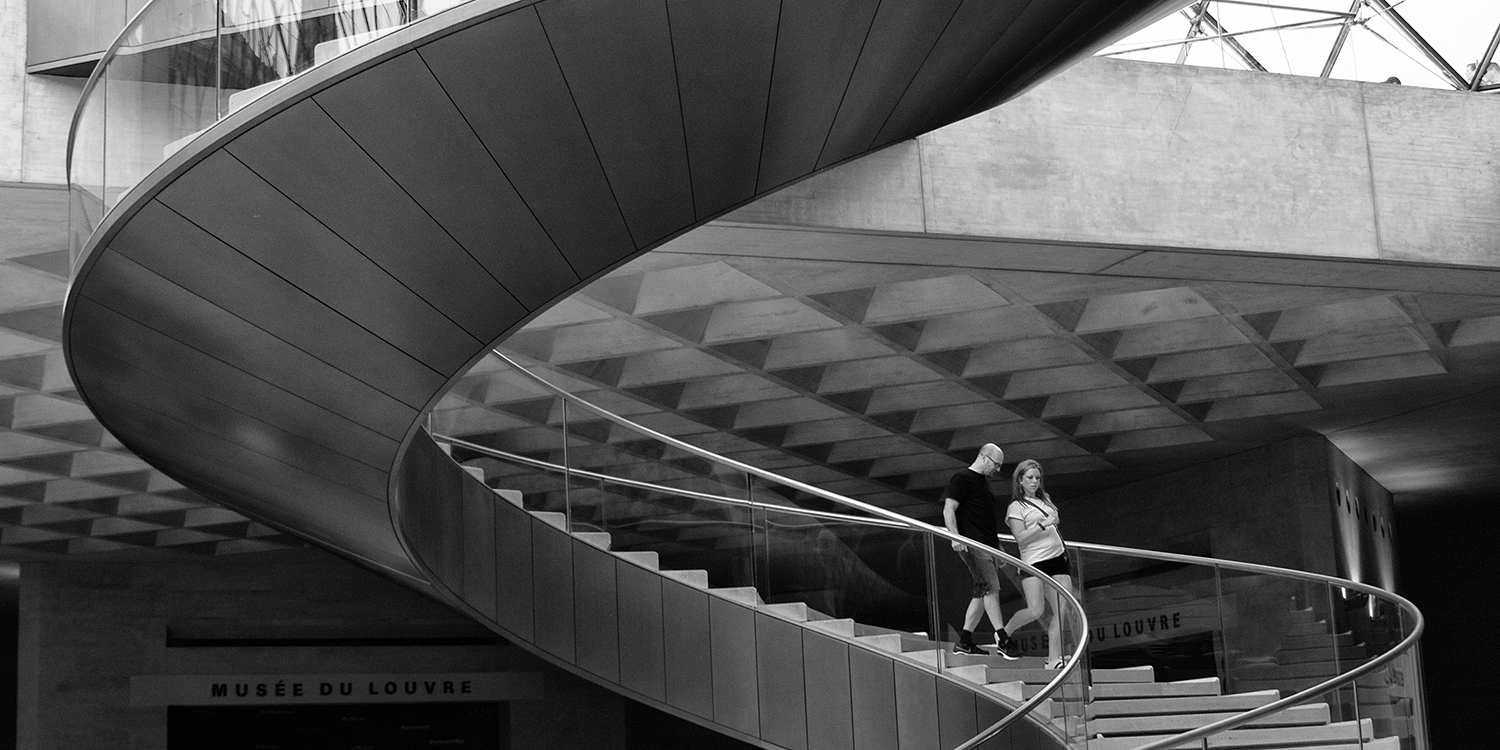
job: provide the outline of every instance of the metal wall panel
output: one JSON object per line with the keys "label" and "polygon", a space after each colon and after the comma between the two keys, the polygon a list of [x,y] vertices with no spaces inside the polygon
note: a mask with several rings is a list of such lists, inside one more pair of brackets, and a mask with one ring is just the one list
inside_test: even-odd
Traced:
{"label": "metal wall panel", "polygon": [[620,648],[615,557],[585,542],[574,540],[574,600],[576,644],[575,659],[577,666],[611,681],[618,681],[620,673]]}
{"label": "metal wall panel", "polygon": [[529,641],[534,640],[533,561],[532,543],[533,517],[496,495],[495,510],[494,543],[496,552],[496,597],[497,605],[496,622],[517,636]]}
{"label": "metal wall panel", "polygon": [[897,662],[894,666],[897,730],[899,750],[923,750],[938,746],[939,740],[937,705],[936,676],[914,667]]}
{"label": "metal wall panel", "polygon": [[649,246],[693,222],[695,215],[680,102],[665,2],[640,2],[636,0],[551,0],[536,7],[546,33],[637,247]]}
{"label": "metal wall panel", "polygon": [[575,619],[573,590],[572,541],[570,535],[533,518],[532,529],[535,642],[537,646],[570,663],[575,660]]}
{"label": "metal wall panel", "polygon": [[662,576],[625,561],[618,561],[616,567],[620,654],[620,681],[626,688],[659,701],[667,701],[666,692]]}
{"label": "metal wall panel", "polygon": [[312,100],[305,100],[241,136],[226,147],[230,153],[377,266],[395,278],[479,342],[493,340],[527,311]]}
{"label": "metal wall panel", "polygon": [[889,658],[858,648],[849,648],[849,671],[851,684],[853,737],[855,750],[898,750],[897,709],[895,691],[894,664]]}
{"label": "metal wall panel", "polygon": [[[319,104],[412,198],[529,310],[550,301],[551,290],[571,287],[579,280],[565,259],[417,53],[411,52],[358,75],[344,84],[314,97]],[[391,116],[387,92],[400,91],[404,106],[400,116]]]}
{"label": "metal wall panel", "polygon": [[709,596],[709,607],[712,657],[714,721],[757,737],[760,731],[758,697],[755,614],[753,610],[717,596]]}
{"label": "metal wall panel", "polygon": [[[802,0],[783,4],[779,25],[775,65],[762,150],[758,189],[764,192],[814,170],[877,8],[879,0]],[[818,75],[805,75],[808,70],[818,70]]]}
{"label": "metal wall panel", "polygon": [[[980,696],[976,701],[977,728],[982,729],[991,726],[1001,720],[1009,713],[1010,709]],[[978,750],[1012,750],[1011,738],[1015,735],[1014,729],[1008,729],[979,746]]]}
{"label": "metal wall panel", "polygon": [[[274,336],[345,372],[358,373],[363,381],[408,406],[422,408],[427,396],[442,386],[443,378],[429,367],[342,316],[159,203],[152,202],[114,239],[109,248]],[[100,268],[98,275],[101,282],[108,275]],[[271,366],[251,368],[252,373]],[[333,399],[325,399],[324,404],[338,403]]]}
{"label": "metal wall panel", "polygon": [[420,49],[421,55],[579,277],[588,277],[632,253],[636,249],[562,76],[534,9],[526,8],[433,41]]}
{"label": "metal wall panel", "polygon": [[479,481],[465,475],[462,485],[463,498],[462,543],[464,554],[464,582],[463,595],[468,604],[490,619],[496,619],[496,560],[495,507],[497,501],[504,502]]}
{"label": "metal wall panel", "polygon": [[758,612],[755,619],[755,652],[758,673],[761,735],[764,740],[792,750],[805,750],[808,746],[808,716],[806,702],[805,669],[801,626]]}
{"label": "metal wall panel", "polygon": [[967,689],[943,680],[937,680],[937,704],[940,747],[946,750],[956,747],[974,736],[978,731],[976,707],[976,697],[971,689]]}
{"label": "metal wall panel", "polygon": [[869,37],[841,102],[827,141],[817,162],[820,168],[848,158],[869,148],[882,124],[886,121],[922,63],[928,56],[962,0],[931,0],[923,3],[881,3],[871,27]]}
{"label": "metal wall panel", "polygon": [[[323,302],[377,336],[444,375],[454,374],[485,343],[473,338],[405,286],[370,261],[229,154],[221,151],[210,156],[159,194],[160,201],[312,297]],[[277,216],[276,223],[259,220],[265,216]]]}
{"label": "metal wall panel", "polygon": [[704,591],[670,580],[662,580],[665,681],[666,700],[670,705],[711,720],[714,714],[714,684],[710,638],[709,595]]}
{"label": "metal wall panel", "polygon": [[[694,199],[698,217],[711,216],[755,195],[780,5],[779,0],[745,0],[733,3],[711,3],[698,0],[668,0],[674,57],[682,102],[681,110],[691,172]],[[735,97],[724,97],[726,91],[737,92]]]}
{"label": "metal wall panel", "polygon": [[964,0],[934,48],[903,95],[896,108],[880,130],[874,145],[885,145],[920,132],[917,127],[935,117],[936,103],[943,99],[954,82],[969,72],[984,56],[1013,20],[1030,4],[1030,0]]}
{"label": "metal wall panel", "polygon": [[850,658],[850,647],[840,640],[808,630],[802,630],[807,722],[807,745],[810,750],[854,750],[854,736]]}
{"label": "metal wall panel", "polygon": [[[277,428],[303,436],[325,449],[335,451],[378,472],[391,465],[398,444],[395,440],[347,420],[328,419],[319,405],[298,397],[150,327],[148,323],[137,322],[91,298],[77,301],[72,319],[82,328],[75,337],[102,353],[151,374],[177,387],[201,394],[205,382],[229,386],[229,393],[213,392],[223,404]],[[179,294],[182,290],[141,268],[123,269],[130,261],[111,255],[112,261],[123,268],[113,280],[126,287],[132,277],[142,282],[133,288],[137,299],[150,296],[152,291],[171,286]],[[118,299],[109,285],[100,285],[93,294],[113,302]],[[124,332],[102,335],[91,329],[106,330],[114,325]],[[130,312],[139,313],[144,305],[129,305]],[[218,309],[204,304],[209,311]]]}

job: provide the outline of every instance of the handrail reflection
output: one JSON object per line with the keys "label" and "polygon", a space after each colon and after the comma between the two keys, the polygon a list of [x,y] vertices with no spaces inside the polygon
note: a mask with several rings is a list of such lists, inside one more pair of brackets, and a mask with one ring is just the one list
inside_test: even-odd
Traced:
{"label": "handrail reflection", "polygon": [[609,421],[663,443],[726,467],[795,489],[820,498],[899,524],[904,527],[968,546],[1038,578],[1045,585],[1056,590],[1077,617],[1080,636],[1076,646],[1057,675],[1043,686],[1033,697],[1024,701],[1009,714],[953,750],[969,750],[993,737],[1046,700],[1082,665],[1088,646],[1090,630],[1082,604],[1069,590],[1033,566],[990,545],[982,544],[939,527],[796,480],[706,450],[638,424],[566,391],[536,374],[499,350],[492,350],[492,354],[524,377],[570,403],[575,404]]}

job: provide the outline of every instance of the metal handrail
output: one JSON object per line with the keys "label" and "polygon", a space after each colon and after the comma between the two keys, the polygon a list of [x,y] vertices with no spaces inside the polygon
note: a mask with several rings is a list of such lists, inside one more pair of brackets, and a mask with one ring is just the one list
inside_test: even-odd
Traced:
{"label": "metal handrail", "polygon": [[[1425,617],[1408,599],[1378,587],[1329,575],[1246,562],[1085,542],[1069,541],[1070,549],[1202,566],[1302,580],[1351,590],[1394,603],[1414,619],[1411,632],[1385,653],[1353,669],[1278,700],[1183,733],[1144,744],[1134,750],[1163,750],[1238,727],[1349,683],[1388,664],[1414,647],[1425,627]],[[499,350],[492,353],[517,371],[571,403],[575,403],[604,418],[704,458],[877,516],[875,519],[827,513],[840,521],[912,528],[980,548],[1035,575],[1041,572],[998,550],[952,534],[940,528],[724,457],[652,430],[592,404],[546,381]],[[992,737],[1053,692],[1078,664],[1071,661],[1062,673],[1011,714],[958,748],[966,750]],[[689,494],[704,499],[761,507],[753,501],[714,496],[561,467],[575,474],[671,493]],[[1080,612],[1085,631],[1071,659],[1078,660],[1088,641],[1087,619],[1081,605],[1071,593],[1042,574],[1038,578],[1057,587]],[[482,452],[505,453],[452,438],[442,439]],[[826,512],[776,505],[790,513],[814,515]],[[557,465],[516,456],[534,465]],[[998,538],[1013,542],[1015,538],[1002,533]]]}
{"label": "metal handrail", "polygon": [[815,496],[901,525],[908,528],[962,544],[1021,569],[1057,591],[1078,616],[1080,635],[1078,643],[1058,674],[1031,698],[1024,701],[1009,714],[953,750],[969,750],[993,737],[1048,698],[1082,665],[1088,645],[1090,630],[1082,604],[1068,589],[1031,565],[996,548],[886,509],[846,497],[706,450],[646,427],[591,403],[547,381],[499,350],[492,350],[492,354],[516,371],[548,391],[609,421],[668,445],[729,468],[795,489]]}

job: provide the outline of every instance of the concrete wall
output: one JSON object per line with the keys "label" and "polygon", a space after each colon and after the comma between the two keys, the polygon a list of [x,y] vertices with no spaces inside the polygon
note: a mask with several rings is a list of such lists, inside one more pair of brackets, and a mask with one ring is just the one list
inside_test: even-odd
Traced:
{"label": "concrete wall", "polygon": [[1403,87],[1093,58],[1004,106],[808,180],[730,216],[733,221],[1138,246],[1500,266],[1500,97]]}
{"label": "concrete wall", "polygon": [[[709,747],[729,747],[710,732],[645,708],[553,667],[504,642],[474,642],[492,635],[476,624],[419,595],[320,551],[309,550],[166,562],[74,561],[23,564],[21,576],[19,747],[25,750],[111,750],[166,747],[167,709],[161,706],[130,706],[130,677],[137,675],[391,674],[449,672],[541,672],[545,699],[509,702],[510,742],[515,748],[626,748],[631,737],[648,745],[653,737],[706,738]],[[289,644],[187,647],[185,642],[207,638],[274,639]],[[404,646],[359,645],[359,639],[402,639]],[[460,645],[423,645],[422,640],[466,638]],[[343,645],[308,644],[317,639],[346,639]]]}
{"label": "concrete wall", "polygon": [[[65,156],[68,128],[84,83],[84,79],[26,74],[26,51],[28,35],[28,0],[0,0],[0,182],[20,182],[54,184],[66,184]],[[45,0],[30,0],[34,5]]]}

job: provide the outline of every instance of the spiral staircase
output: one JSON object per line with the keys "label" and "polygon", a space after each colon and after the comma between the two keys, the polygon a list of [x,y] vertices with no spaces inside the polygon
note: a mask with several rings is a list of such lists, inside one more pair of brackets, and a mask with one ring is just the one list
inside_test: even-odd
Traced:
{"label": "spiral staircase", "polygon": [[[1196,743],[1195,726],[1216,746],[1395,746],[1375,737],[1370,720],[1332,721],[1329,707],[1291,706],[1265,691],[1220,696],[1217,681],[1155,682],[1149,669],[1081,670],[1086,639],[1071,638],[1072,659],[1062,672],[950,655],[937,622],[925,633],[866,624],[796,602],[768,600],[753,581],[717,586],[706,571],[665,569],[651,551],[619,549],[613,533],[588,529],[452,462],[423,429],[424,416],[474,363],[527,320],[619,264],[734,208],[815,173],[999,104],[1100,46],[1182,4],[1181,0],[744,1],[472,0],[431,15],[406,12],[391,29],[351,28],[364,44],[322,63],[283,42],[310,34],[308,18],[228,21],[214,0],[157,0],[144,8],[102,61],[78,110],[70,155],[76,257],[64,323],[65,351],[81,397],[124,445],[186,485],[252,518],[288,531],[453,605],[558,665],[638,700],[759,746],[788,748],[1133,747]],[[209,66],[168,53],[190,43],[224,44]],[[1086,633],[1084,613],[1067,597],[1071,630]],[[1369,675],[1401,652],[1397,648],[1354,670]],[[910,532],[941,539],[943,532],[916,524]]]}

